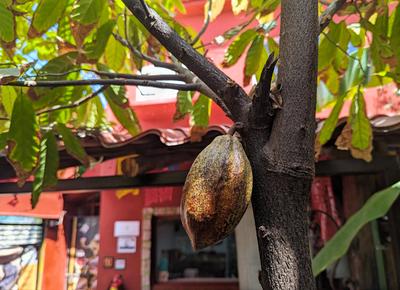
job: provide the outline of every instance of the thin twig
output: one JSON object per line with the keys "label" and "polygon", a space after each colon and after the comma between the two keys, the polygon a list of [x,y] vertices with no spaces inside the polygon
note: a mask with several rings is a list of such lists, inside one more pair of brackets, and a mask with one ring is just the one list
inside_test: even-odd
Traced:
{"label": "thin twig", "polygon": [[335,14],[343,7],[346,2],[346,0],[336,0],[331,3],[321,15],[319,19],[320,31],[321,32],[328,26],[330,22],[334,15]]}
{"label": "thin twig", "polygon": [[174,64],[163,62],[155,58],[154,58],[142,53],[141,51],[136,48],[125,39],[120,36],[120,35],[113,33],[114,38],[124,46],[128,48],[132,53],[145,60],[153,64],[154,66],[161,67],[169,69],[174,70],[177,68]]}
{"label": "thin twig", "polygon": [[104,86],[103,86],[99,89],[85,97],[77,101],[70,104],[64,105],[57,105],[50,108],[41,110],[36,113],[37,115],[41,115],[47,113],[48,113],[59,110],[64,109],[74,108],[79,106],[93,98],[97,96],[109,87],[108,85]]}
{"label": "thin twig", "polygon": [[350,54],[344,49],[329,37],[325,32],[321,32],[321,34],[325,36],[327,40],[337,47],[337,48],[347,56],[352,59],[358,62],[358,64],[361,70],[364,74],[365,77],[367,75],[367,73],[362,65],[362,64],[359,58],[355,57]]}
{"label": "thin twig", "polygon": [[[370,14],[368,17],[367,13],[372,13],[371,11],[367,11],[366,15],[367,17],[368,18],[364,18],[360,9],[356,1],[352,0],[352,1],[357,12],[359,15],[361,24],[363,22],[370,23],[369,20]],[[371,40],[368,33],[365,34],[369,44],[370,42],[371,44]],[[376,2],[375,0],[374,2]],[[374,7],[373,5],[372,7]]]}
{"label": "thin twig", "polygon": [[207,29],[210,22],[211,16],[212,0],[208,0],[208,7],[207,16],[205,21],[204,24],[199,32],[194,39],[190,43],[192,46],[197,43],[197,42],[200,38],[205,32]]}
{"label": "thin twig", "polygon": [[200,84],[183,84],[171,83],[148,80],[124,79],[91,79],[87,80],[65,80],[43,81],[13,81],[2,85],[4,86],[25,87],[50,87],[48,88],[71,86],[101,85],[109,85],[132,86],[145,86],[161,88],[172,89],[184,91],[196,91],[200,88]]}

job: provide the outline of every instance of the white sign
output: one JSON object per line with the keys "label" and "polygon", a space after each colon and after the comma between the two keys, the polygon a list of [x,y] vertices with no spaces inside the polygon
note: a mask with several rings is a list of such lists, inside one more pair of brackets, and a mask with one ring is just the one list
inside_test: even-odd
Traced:
{"label": "white sign", "polygon": [[135,253],[136,251],[136,237],[132,237],[118,237],[117,242],[117,253]]}
{"label": "white sign", "polygon": [[128,236],[139,236],[140,230],[140,221],[116,221],[114,225],[114,235],[115,237]]}
{"label": "white sign", "polygon": [[116,259],[115,262],[114,268],[117,270],[124,270],[126,266],[126,262],[125,259]]}

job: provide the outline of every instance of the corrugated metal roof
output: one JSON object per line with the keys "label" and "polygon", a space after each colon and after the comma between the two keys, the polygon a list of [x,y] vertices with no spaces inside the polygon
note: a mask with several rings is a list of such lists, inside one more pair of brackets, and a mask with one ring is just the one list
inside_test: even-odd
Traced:
{"label": "corrugated metal roof", "polygon": [[[224,125],[210,126],[206,131],[200,142],[191,142],[190,128],[156,129],[158,128],[145,131],[133,137],[125,133],[101,132],[94,132],[90,133],[77,132],[77,136],[81,139],[82,143],[89,155],[97,159],[106,160],[135,154],[142,157],[142,160],[146,160],[146,156],[154,162],[154,158],[161,158],[173,154],[176,156],[179,154],[185,155],[187,159],[193,158],[218,135],[226,134],[230,126]],[[400,115],[395,116],[377,116],[371,119],[375,141],[383,141],[390,145],[400,145]],[[80,165],[79,162],[69,155],[62,149],[60,153],[60,168],[65,168]],[[0,179],[10,178],[14,177],[14,171],[3,156],[0,160]],[[346,118],[339,120],[331,141],[336,140],[344,126]],[[322,127],[324,120],[318,120],[317,133]],[[328,142],[327,146],[332,145],[332,142]]]}

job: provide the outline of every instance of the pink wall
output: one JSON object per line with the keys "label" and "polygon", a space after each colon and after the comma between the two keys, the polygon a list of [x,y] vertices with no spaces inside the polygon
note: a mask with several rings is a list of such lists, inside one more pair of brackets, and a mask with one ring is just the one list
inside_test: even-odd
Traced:
{"label": "pink wall", "polygon": [[[142,209],[145,207],[175,207],[180,205],[180,188],[172,188],[161,187],[159,188],[144,188],[140,190],[140,194],[135,196],[130,194],[120,199],[116,197],[115,191],[104,191],[101,193],[100,212],[100,245],[98,275],[98,285],[97,289],[102,290],[108,289],[110,282],[115,274],[122,274],[126,290],[139,290],[141,286],[141,235],[137,239],[137,252],[133,254],[116,254],[117,240],[113,235],[114,225],[115,221],[128,220],[139,220],[142,227]],[[105,269],[103,266],[104,257],[111,256],[115,258],[121,258],[126,259],[126,270]]]}

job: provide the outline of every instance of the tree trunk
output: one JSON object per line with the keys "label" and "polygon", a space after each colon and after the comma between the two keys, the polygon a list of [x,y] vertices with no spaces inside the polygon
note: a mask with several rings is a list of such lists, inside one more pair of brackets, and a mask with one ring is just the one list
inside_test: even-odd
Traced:
{"label": "tree trunk", "polygon": [[315,289],[314,280],[311,269],[311,265],[308,236],[308,210],[311,179],[295,177],[282,173],[270,171],[265,165],[268,161],[262,146],[254,145],[254,141],[249,143],[246,147],[252,165],[254,181],[252,201],[257,233],[261,264],[262,269],[259,274],[259,279],[263,289],[286,290]]}
{"label": "tree trunk", "polygon": [[[311,290],[316,288],[311,268],[308,233],[308,215],[309,195],[314,169],[315,107],[316,97],[318,20],[316,0],[282,0],[279,82],[282,86],[283,107],[276,112],[271,124],[265,127],[250,123],[243,131],[242,135],[248,156],[252,165],[254,180],[254,184],[252,201],[257,232],[261,263],[262,268],[259,277],[263,289],[284,290]],[[263,108],[253,108],[256,114],[262,113]]]}

